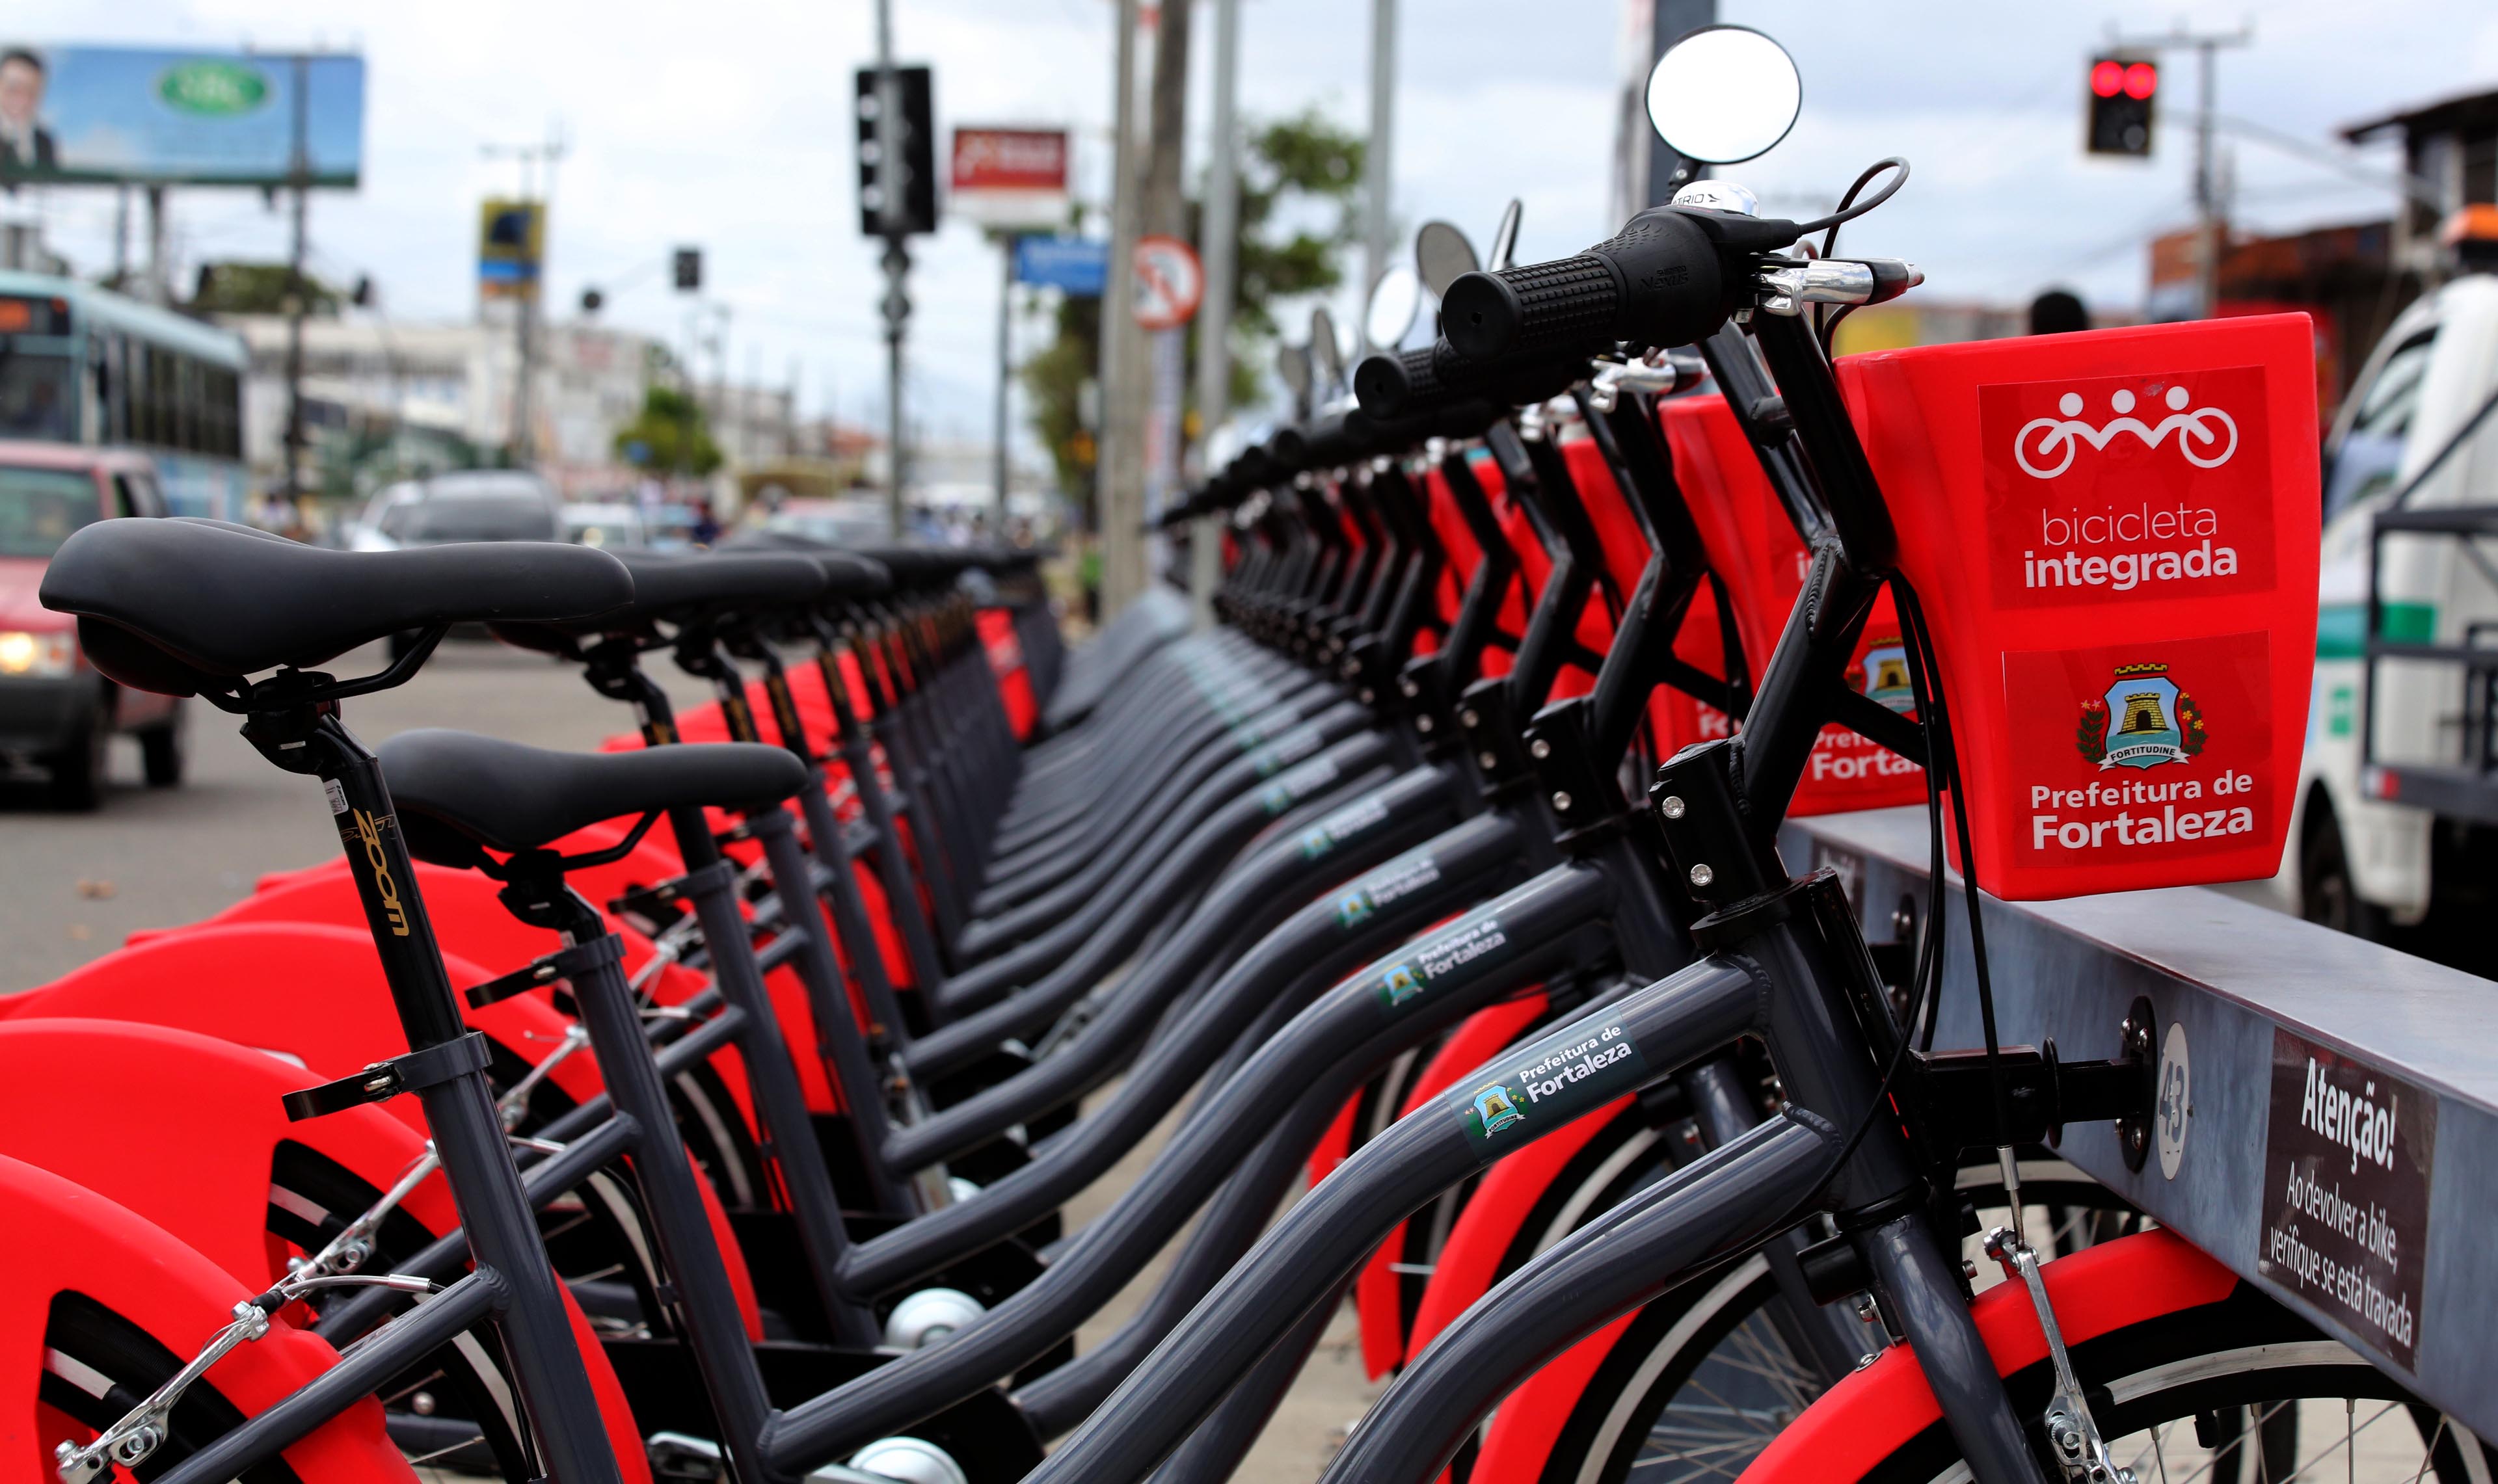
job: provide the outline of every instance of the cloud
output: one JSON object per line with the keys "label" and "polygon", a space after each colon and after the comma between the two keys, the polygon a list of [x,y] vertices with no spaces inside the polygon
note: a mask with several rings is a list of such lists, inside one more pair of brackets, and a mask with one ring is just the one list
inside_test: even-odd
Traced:
{"label": "cloud", "polygon": [[[729,370],[780,379],[795,361],[812,408],[831,390],[852,419],[881,407],[879,245],[858,236],[849,73],[871,57],[870,7],[729,0],[690,8],[641,1],[336,6],[309,0],[19,0],[10,26],[36,41],[359,46],[371,65],[364,188],[315,199],[311,224],[320,262],[336,272],[371,272],[400,318],[460,317],[472,311],[475,203],[518,184],[516,166],[480,157],[481,145],[536,140],[560,120],[572,146],[556,178],[548,281],[557,305],[592,283],[611,290],[609,320],[681,342],[685,316],[661,268],[674,245],[704,245],[711,289],[731,306]],[[2103,11],[1923,2],[1840,10],[1780,0],[1726,0],[1725,18],[1764,27],[1791,47],[1805,75],[1805,116],[1770,157],[1726,172],[1800,213],[1882,154],[1908,155],[1917,173],[1898,201],[1850,235],[1855,246],[1918,260],[1938,297],[2018,300],[2056,280],[2110,304],[2139,300],[2147,237],[2190,219],[2192,60],[2168,58],[2158,156],[2146,166],[2086,161],[2080,151],[2082,68],[2109,17]],[[1399,16],[1394,216],[1406,226],[1440,215],[1484,240],[1505,200],[1524,199],[1523,257],[1559,256],[1610,234],[1606,199],[1620,21],[1610,0],[1406,0]],[[2354,118],[2498,79],[2498,21],[2467,0],[2358,6],[2293,0],[2263,7],[2253,45],[2222,56],[2224,110],[2318,142]],[[1096,189],[1107,178],[1111,6],[1105,0],[904,0],[895,18],[902,56],[934,64],[940,123],[1062,121],[1078,130],[1077,174]],[[913,243],[912,356],[914,415],[934,430],[983,438],[990,419],[999,269],[995,252],[967,226]],[[1348,123],[1367,119],[1368,7],[1345,0],[1243,0],[1242,101],[1259,117],[1319,105]],[[2232,145],[2245,218],[2283,228],[2384,213],[2387,196],[2253,142]],[[216,256],[282,256],[285,223],[252,193],[178,192],[177,239]],[[58,246],[91,268],[110,262],[113,211],[108,193],[52,191],[46,205]],[[2114,17],[2130,29],[2166,31],[2174,10],[2120,7]],[[2193,3],[2189,24],[2234,28],[2241,7]],[[1211,6],[1200,10],[1195,74],[1204,78]],[[1198,87],[1192,159],[1202,159],[1204,87]]]}

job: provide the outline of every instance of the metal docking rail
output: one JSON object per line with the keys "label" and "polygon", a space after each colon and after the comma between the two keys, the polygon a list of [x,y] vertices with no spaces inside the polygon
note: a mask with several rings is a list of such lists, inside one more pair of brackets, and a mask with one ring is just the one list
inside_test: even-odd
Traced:
{"label": "metal docking rail", "polygon": [[[2498,984],[2273,912],[2209,888],[2183,888],[2042,902],[1986,902],[1985,929],[2003,1045],[2053,1046],[2066,1062],[2116,1056],[2141,1000],[2152,1013],[2145,1043],[2159,1061],[2158,1112],[2137,1139],[2107,1122],[2067,1124],[2058,1152],[2232,1270],[2317,1323],[2486,1438],[2498,1436]],[[1874,943],[1900,939],[1924,903],[1930,845],[1920,807],[1791,820],[1779,839],[1790,869],[1835,868]],[[1955,877],[1938,1050],[1981,1045],[1965,910]]]}

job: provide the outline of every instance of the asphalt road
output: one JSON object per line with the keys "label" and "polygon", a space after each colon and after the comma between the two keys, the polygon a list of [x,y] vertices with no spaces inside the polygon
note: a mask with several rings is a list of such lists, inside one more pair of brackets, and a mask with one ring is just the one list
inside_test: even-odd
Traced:
{"label": "asphalt road", "polygon": [[[116,741],[109,797],[93,814],[51,810],[39,782],[0,781],[0,994],[38,986],[114,948],[131,931],[195,922],[248,895],[259,875],[317,863],[339,848],[317,785],[269,765],[237,733],[238,719],[190,702],[188,777],[178,790],[144,787],[136,742]],[[570,667],[489,643],[450,643],[406,686],[345,703],[346,720],[369,745],[412,728],[447,725],[544,746],[587,749],[632,724],[626,709],[592,694]],[[1243,1484],[1300,1484],[1315,1477],[1378,1389],[1363,1383],[1350,1310],[1344,1311],[1235,1476]],[[1071,1230],[1092,1219],[1138,1176],[1163,1139],[1160,1132],[1066,1209]],[[1170,1255],[1167,1252],[1077,1335],[1086,1349],[1109,1336],[1150,1292]],[[708,699],[708,686],[660,662],[650,668],[681,708]],[[377,647],[336,662],[333,673],[353,675],[382,668]]]}

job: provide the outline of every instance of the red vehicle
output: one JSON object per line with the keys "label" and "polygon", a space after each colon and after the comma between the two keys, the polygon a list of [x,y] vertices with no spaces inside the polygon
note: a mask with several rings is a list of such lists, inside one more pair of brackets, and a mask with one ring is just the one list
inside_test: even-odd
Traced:
{"label": "red vehicle", "polygon": [[100,802],[111,737],[124,731],[139,738],[149,787],[178,785],[183,772],[183,710],[179,700],[119,687],[93,669],[80,649],[73,619],[41,607],[36,594],[50,556],[75,529],[106,518],[166,516],[167,508],[151,460],[142,454],[53,443],[0,441],[0,759],[48,771],[53,799],[66,808],[90,809]]}

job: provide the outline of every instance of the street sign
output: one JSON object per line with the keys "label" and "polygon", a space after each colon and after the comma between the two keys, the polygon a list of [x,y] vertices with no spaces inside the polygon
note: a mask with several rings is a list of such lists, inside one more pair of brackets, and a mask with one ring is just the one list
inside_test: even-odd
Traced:
{"label": "street sign", "polygon": [[1187,324],[1201,304],[1204,287],[1203,271],[1195,251],[1184,241],[1165,235],[1141,237],[1136,244],[1133,262],[1135,280],[1134,311],[1138,326],[1149,331],[1173,331]]}
{"label": "street sign", "polygon": [[1017,282],[1040,287],[1055,287],[1073,297],[1098,297],[1105,292],[1107,272],[1108,243],[1093,239],[1027,236],[1014,240],[1014,275]]}
{"label": "street sign", "polygon": [[481,298],[535,301],[538,296],[544,235],[544,204],[489,198],[481,206],[479,239],[479,277]]}
{"label": "street sign", "polygon": [[1068,221],[1069,133],[1064,129],[959,127],[954,131],[950,169],[949,215],[999,230],[1049,232],[1062,228]]}

